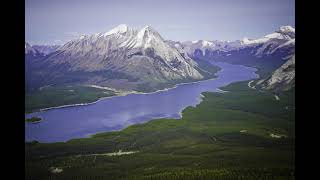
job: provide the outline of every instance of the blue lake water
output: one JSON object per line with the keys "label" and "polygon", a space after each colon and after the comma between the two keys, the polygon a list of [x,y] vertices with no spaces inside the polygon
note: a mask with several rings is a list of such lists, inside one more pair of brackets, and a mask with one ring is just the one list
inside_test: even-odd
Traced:
{"label": "blue lake water", "polygon": [[26,118],[34,116],[40,117],[44,120],[39,123],[25,123],[25,137],[26,141],[36,140],[40,142],[55,142],[66,141],[71,139],[87,137],[92,134],[111,131],[120,130],[133,124],[142,123],[157,118],[180,118],[180,112],[188,106],[194,106],[201,102],[201,92],[210,91],[217,91],[217,88],[225,86],[233,82],[242,81],[253,79],[259,76],[255,73],[256,69],[239,65],[234,65],[219,62],[214,64],[222,68],[217,74],[218,78],[210,80],[195,83],[178,85],[176,88],[149,94],[130,94],[125,96],[121,96],[103,99],[93,104],[82,106],[77,106],[54,109],[30,114],[26,115]]}

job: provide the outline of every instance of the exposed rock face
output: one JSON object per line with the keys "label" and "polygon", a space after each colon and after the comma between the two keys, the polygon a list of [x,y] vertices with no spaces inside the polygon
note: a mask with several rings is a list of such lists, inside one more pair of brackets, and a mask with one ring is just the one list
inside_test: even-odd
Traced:
{"label": "exposed rock face", "polygon": [[273,73],[269,78],[261,80],[256,84],[259,85],[263,88],[261,89],[274,90],[288,90],[295,86],[295,55],[293,55],[290,59],[279,68],[273,72]]}
{"label": "exposed rock face", "polygon": [[[182,80],[198,80],[203,78],[203,76],[197,67],[197,63],[190,58],[187,54],[180,51],[176,48],[171,46],[161,37],[159,33],[149,26],[144,27],[139,32],[125,25],[120,25],[115,28],[107,32],[94,34],[89,36],[85,35],[80,37],[79,39],[73,40],[60,47],[54,52],[45,57],[37,66],[33,71],[39,70],[52,80],[57,78],[64,79],[74,75],[69,74],[85,74],[85,80],[79,78],[75,81],[89,81],[95,84],[100,85],[107,80],[111,76],[105,77],[106,72],[112,72],[113,76],[117,76],[117,72],[122,77],[111,77],[115,79],[133,79],[141,83],[163,83]],[[70,81],[75,82],[74,78]],[[99,77],[96,76],[99,72]],[[95,77],[90,78],[91,75]],[[97,79],[95,82],[93,79]]]}

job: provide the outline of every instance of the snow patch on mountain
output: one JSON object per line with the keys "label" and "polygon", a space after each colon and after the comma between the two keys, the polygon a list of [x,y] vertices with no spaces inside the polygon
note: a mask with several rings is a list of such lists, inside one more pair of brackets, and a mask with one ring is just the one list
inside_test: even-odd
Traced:
{"label": "snow patch on mountain", "polygon": [[287,33],[295,33],[295,28],[294,28],[291,26],[281,26],[280,28],[280,32]]}
{"label": "snow patch on mountain", "polygon": [[122,34],[128,31],[128,26],[125,24],[121,24],[111,30],[106,32],[106,33],[103,34],[104,37],[115,34]]}
{"label": "snow patch on mountain", "polygon": [[111,69],[114,71],[119,71],[138,78],[149,79],[155,78],[158,81],[165,81],[170,80],[185,79],[189,78],[194,79],[202,79],[203,77],[196,67],[197,63],[195,62],[180,49],[167,43],[156,30],[149,26],[144,27],[138,31],[128,27],[125,25],[120,25],[105,33],[98,33],[96,34],[83,36],[77,39],[70,41],[58,49],[59,53],[49,57],[45,60],[55,65],[64,64],[68,64],[68,71],[85,71],[89,72],[100,71]]}
{"label": "snow patch on mountain", "polygon": [[215,44],[213,42],[207,41],[203,40],[205,41],[202,41],[202,46],[213,46]]}
{"label": "snow patch on mountain", "polygon": [[258,49],[253,49],[252,54],[258,57],[264,56],[265,55],[269,55],[276,52],[278,50],[284,48],[294,49],[295,37],[295,29],[290,26],[281,26],[279,29],[272,33],[266,35],[260,38],[254,39],[250,39],[246,37],[241,40],[231,41],[216,41],[218,40],[210,41],[203,40],[191,41],[187,41],[182,43],[186,52],[191,56],[196,56],[200,55],[200,50],[202,56],[206,56],[206,52],[210,53],[215,52],[218,54],[221,52],[228,52],[236,50],[237,51],[247,48],[256,48]]}

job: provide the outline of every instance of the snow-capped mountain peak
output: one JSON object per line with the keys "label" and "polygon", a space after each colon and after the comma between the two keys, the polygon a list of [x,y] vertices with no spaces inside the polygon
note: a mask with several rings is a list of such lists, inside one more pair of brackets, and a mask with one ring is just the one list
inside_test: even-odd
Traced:
{"label": "snow-capped mountain peak", "polygon": [[265,36],[265,38],[272,39],[283,39],[283,37],[281,33],[275,32],[276,33],[272,33]]}
{"label": "snow-capped mountain peak", "polygon": [[279,29],[273,32],[262,37],[256,38],[251,39],[246,37],[240,40],[232,41],[219,41],[215,40],[211,41],[200,40],[194,41],[189,41],[183,42],[184,49],[187,53],[189,55],[193,57],[198,56],[219,56],[219,54],[225,55],[229,56],[231,51],[247,50],[251,48],[251,53],[257,57],[261,57],[264,55],[270,55],[274,53],[278,53],[285,52],[289,54],[294,52],[295,40],[295,29],[290,26],[280,26]]}
{"label": "snow-capped mountain peak", "polygon": [[140,30],[137,34],[135,38],[135,46],[133,47],[147,47],[151,45],[153,43],[159,44],[159,43],[164,41],[163,39],[158,32],[154,30],[151,26],[146,26]]}
{"label": "snow-capped mountain peak", "polygon": [[152,30],[152,27],[149,25],[147,25],[141,29],[141,31]]}
{"label": "snow-capped mountain peak", "polygon": [[202,42],[202,46],[211,46],[215,44],[212,42],[207,41],[203,40]]}
{"label": "snow-capped mountain peak", "polygon": [[84,34],[80,36],[79,39],[83,39],[86,38],[86,35]]}
{"label": "snow-capped mountain peak", "polygon": [[104,37],[115,34],[121,34],[126,33],[129,29],[127,25],[125,24],[121,24],[116,27],[110,30],[103,34]]}
{"label": "snow-capped mountain peak", "polygon": [[[161,36],[159,33],[150,26],[146,26],[139,30],[132,29],[125,25],[120,25],[107,32],[86,36],[68,42],[59,49],[61,53],[50,56],[47,60],[55,64],[61,64],[66,63],[70,65],[69,71],[85,71],[89,72],[105,70],[106,68],[119,69],[126,67],[127,69],[126,73],[132,75],[135,67],[139,69],[145,66],[151,66],[153,72],[162,74],[161,77],[157,75],[157,77],[163,80],[168,79],[181,79],[190,77],[196,79],[204,78],[196,68],[197,64],[186,55],[181,55],[181,53],[175,46],[171,47]],[[135,66],[139,64],[144,64],[141,67]],[[152,62],[156,63],[154,66]],[[163,59],[160,62],[159,59]]]}
{"label": "snow-capped mountain peak", "polygon": [[256,39],[250,39],[246,38],[246,37],[241,40],[241,44],[244,45],[253,45],[262,44],[268,42],[268,41],[273,39],[286,40],[291,40],[295,38],[295,30],[293,27],[289,26],[281,26],[278,31],[276,31],[270,34],[266,35],[263,37]]}
{"label": "snow-capped mountain peak", "polygon": [[290,32],[295,33],[295,28],[294,28],[291,26],[281,26],[279,31],[285,33],[286,33]]}
{"label": "snow-capped mountain peak", "polygon": [[160,34],[150,26],[146,26],[144,27],[138,32],[137,36],[138,40],[140,37],[140,39],[149,37],[156,36],[161,38]]}
{"label": "snow-capped mountain peak", "polygon": [[245,37],[241,40],[241,44],[245,45],[248,44],[252,43],[252,40],[250,40],[246,37]]}
{"label": "snow-capped mountain peak", "polygon": [[25,42],[25,54],[30,54],[34,55],[38,53],[36,49],[33,48],[29,43]]}
{"label": "snow-capped mountain peak", "polygon": [[295,38],[295,28],[294,28],[290,26],[281,26],[278,31],[275,31],[280,34],[284,37],[284,38],[289,40]]}
{"label": "snow-capped mountain peak", "polygon": [[241,45],[250,45],[259,44],[267,42],[270,38],[266,36],[258,39],[248,39],[247,37],[243,38],[240,42]]}

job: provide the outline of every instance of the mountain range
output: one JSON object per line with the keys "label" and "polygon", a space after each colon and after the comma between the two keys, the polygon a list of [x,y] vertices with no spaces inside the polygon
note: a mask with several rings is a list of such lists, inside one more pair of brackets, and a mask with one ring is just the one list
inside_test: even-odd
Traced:
{"label": "mountain range", "polygon": [[290,26],[282,26],[277,30],[260,38],[254,39],[243,38],[242,40],[230,41],[216,41],[218,40],[211,41],[203,40],[182,42],[182,43],[176,41],[175,45],[180,47],[185,50],[190,57],[196,60],[217,61],[221,61],[236,64],[244,65],[254,67],[259,69],[259,75],[264,77],[269,75],[269,73],[273,71],[279,67],[284,63],[294,54],[295,50],[295,29]]}
{"label": "mountain range", "polygon": [[286,49],[290,52],[294,50],[295,42],[295,29],[290,26],[282,26],[276,31],[263,37],[257,39],[253,39],[243,38],[242,40],[230,41],[217,41],[219,40],[209,41],[205,40],[189,41],[179,43],[175,46],[180,46],[184,47],[186,52],[190,55],[194,57],[199,56],[211,56],[217,54],[223,56],[231,56],[230,52],[239,51],[243,50],[247,48],[254,48],[251,54],[257,57],[267,56],[275,54],[279,51]]}
{"label": "mountain range", "polygon": [[177,83],[184,82],[196,81],[208,78],[214,77],[214,73],[207,71],[207,67],[214,61],[221,61],[255,67],[260,69],[262,76],[266,76],[286,62],[288,58],[295,52],[295,29],[290,26],[282,26],[276,31],[263,37],[256,39],[251,39],[245,38],[241,40],[231,41],[204,40],[180,42],[163,39],[161,35],[150,26],[146,26],[140,30],[136,30],[126,25],[122,24],[106,32],[89,35],[83,35],[77,39],[72,40],[61,46],[48,46],[38,45],[30,46],[27,42],[25,45],[26,67],[26,83],[27,89],[35,89],[50,84],[62,85],[67,84],[92,84],[120,89],[144,91],[149,91],[170,86]]}

